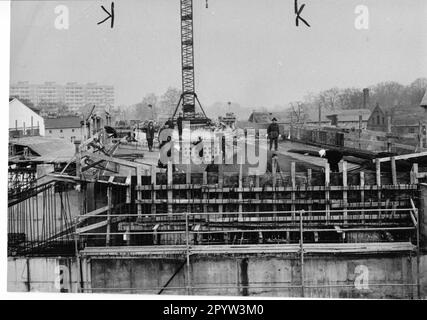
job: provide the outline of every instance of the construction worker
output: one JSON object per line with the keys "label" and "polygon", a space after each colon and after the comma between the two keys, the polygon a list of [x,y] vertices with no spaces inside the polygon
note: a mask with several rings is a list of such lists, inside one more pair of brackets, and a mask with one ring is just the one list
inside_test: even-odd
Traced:
{"label": "construction worker", "polygon": [[149,150],[151,153],[153,146],[153,141],[155,132],[153,123],[151,120],[148,124],[146,131],[146,138],[148,145]]}
{"label": "construction worker", "polygon": [[174,125],[173,120],[174,119],[170,118],[165,122],[165,127],[172,129],[174,129]]}
{"label": "construction worker", "polygon": [[342,159],[343,158],[343,154],[341,151],[337,150],[329,150],[321,149],[319,152],[320,157],[325,158],[326,158],[329,164],[331,172],[339,172],[339,163]]}
{"label": "construction worker", "polygon": [[274,148],[276,152],[278,148],[278,147],[279,127],[277,123],[277,119],[274,117],[273,116],[272,122],[268,127],[267,131],[268,137],[270,141],[270,150],[272,150],[272,146],[274,142]]}

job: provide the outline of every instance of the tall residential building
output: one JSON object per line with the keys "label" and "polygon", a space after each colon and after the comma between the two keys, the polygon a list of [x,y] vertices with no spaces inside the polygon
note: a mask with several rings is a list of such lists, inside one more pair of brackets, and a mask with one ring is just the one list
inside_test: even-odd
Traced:
{"label": "tall residential building", "polygon": [[86,103],[93,104],[98,104],[111,105],[111,107],[114,103],[114,87],[112,86],[102,85],[98,85],[95,83],[90,83],[85,86],[86,93]]}
{"label": "tall residential building", "polygon": [[46,83],[40,85],[36,85],[36,90],[35,88],[36,96],[36,100],[38,101],[32,102],[37,106],[43,103],[50,104],[63,103],[64,101],[64,90],[63,86],[59,85],[54,82],[44,82]]}
{"label": "tall residential building", "polygon": [[70,111],[74,112],[79,112],[82,107],[86,104],[85,91],[85,86],[74,82],[70,83],[67,83],[65,87],[65,103],[68,107]]}
{"label": "tall residential building", "polygon": [[10,86],[10,96],[17,97],[31,101],[34,105],[44,109],[48,108],[54,110],[54,105],[65,104],[71,112],[78,113],[85,105],[92,104],[105,106],[109,105],[114,106],[114,87],[109,85],[99,85],[95,83],[81,84],[75,82],[71,82],[64,85],[61,85],[54,82],[46,82],[43,84],[31,84],[28,82],[18,82]]}
{"label": "tall residential building", "polygon": [[11,85],[10,88],[10,96],[22,98],[21,99],[29,100],[35,104],[36,100],[35,86],[30,84],[31,83],[24,81],[26,82],[19,82]]}

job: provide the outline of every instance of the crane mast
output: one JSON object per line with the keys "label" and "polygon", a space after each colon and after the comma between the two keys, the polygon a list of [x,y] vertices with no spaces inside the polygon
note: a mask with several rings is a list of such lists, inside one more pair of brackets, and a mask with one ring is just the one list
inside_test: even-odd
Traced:
{"label": "crane mast", "polygon": [[[195,92],[194,61],[194,50],[193,27],[193,0],[180,0],[181,36],[181,53],[182,63],[181,67],[182,73],[182,94],[173,114],[172,118],[174,118],[179,107],[182,103],[183,118],[195,124],[202,124],[210,122],[205,113]],[[202,112],[202,117],[196,115],[196,101]]]}
{"label": "crane mast", "polygon": [[185,118],[195,118],[195,90],[194,67],[194,57],[193,34],[193,0],[180,0],[181,4],[181,45],[182,67],[182,104],[183,114]]}

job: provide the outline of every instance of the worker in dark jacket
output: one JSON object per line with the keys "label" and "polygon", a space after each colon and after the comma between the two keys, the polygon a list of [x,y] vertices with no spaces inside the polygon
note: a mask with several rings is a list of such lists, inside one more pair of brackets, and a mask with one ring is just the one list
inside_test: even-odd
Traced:
{"label": "worker in dark jacket", "polygon": [[278,148],[278,147],[279,127],[277,123],[277,119],[273,117],[272,122],[268,127],[267,131],[268,137],[270,141],[270,150],[272,150],[272,147],[274,141],[274,147],[276,152]]}
{"label": "worker in dark jacket", "polygon": [[174,129],[174,124],[172,118],[170,118],[165,122],[165,126],[166,126],[171,129]]}
{"label": "worker in dark jacket", "polygon": [[146,138],[148,145],[149,151],[151,152],[153,147],[154,133],[155,135],[154,125],[152,121],[151,120],[148,124],[146,131]]}
{"label": "worker in dark jacket", "polygon": [[331,172],[339,172],[339,163],[342,159],[343,158],[343,154],[341,151],[337,150],[332,150],[334,149],[328,150],[323,149],[319,151],[320,158],[321,157],[322,157],[326,158],[329,164]]}

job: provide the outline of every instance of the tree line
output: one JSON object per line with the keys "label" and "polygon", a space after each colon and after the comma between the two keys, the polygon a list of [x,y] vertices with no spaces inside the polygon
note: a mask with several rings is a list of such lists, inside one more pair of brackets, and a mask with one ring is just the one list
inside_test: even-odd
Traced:
{"label": "tree line", "polygon": [[[291,116],[297,121],[303,121],[308,119],[317,120],[319,106],[324,114],[341,110],[358,109],[364,108],[363,101],[363,88],[340,88],[334,87],[315,94],[311,93],[307,94],[302,100],[294,101],[289,104],[289,116]],[[382,82],[368,87],[369,91],[369,99],[366,108],[373,109],[378,103],[384,111],[396,108],[405,108],[409,109],[418,107],[427,88],[427,78],[419,78],[408,85],[403,85],[397,82],[393,81]]]}

